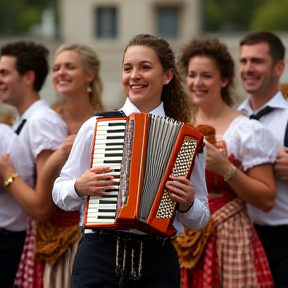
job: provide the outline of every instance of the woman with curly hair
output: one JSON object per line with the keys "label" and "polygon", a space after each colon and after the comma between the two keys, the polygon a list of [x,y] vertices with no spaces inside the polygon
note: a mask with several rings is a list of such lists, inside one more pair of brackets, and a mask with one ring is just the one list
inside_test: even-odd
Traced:
{"label": "woman with curly hair", "polygon": [[[231,95],[234,77],[234,62],[226,46],[217,39],[195,39],[184,47],[179,63],[187,78],[187,85],[193,101],[199,108],[195,118],[195,124],[204,134],[208,131],[215,133],[213,139],[209,144],[207,136],[205,143],[207,148],[206,169],[206,181],[208,192],[209,205],[211,213],[210,224],[210,235],[203,233],[206,242],[201,254],[196,256],[192,248],[187,252],[187,246],[194,241],[190,237],[191,231],[187,230],[176,240],[182,265],[182,287],[204,288],[217,287],[233,288],[240,287],[273,287],[273,282],[266,256],[252,223],[246,212],[245,203],[249,203],[265,211],[269,211],[274,206],[275,188],[272,165],[276,158],[278,149],[277,144],[270,132],[257,121],[251,120],[231,107],[233,101]],[[184,250],[188,253],[183,256]]]}

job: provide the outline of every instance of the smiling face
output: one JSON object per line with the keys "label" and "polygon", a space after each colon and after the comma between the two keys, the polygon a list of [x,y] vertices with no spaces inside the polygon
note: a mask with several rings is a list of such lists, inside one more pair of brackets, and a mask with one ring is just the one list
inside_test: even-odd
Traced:
{"label": "smiling face", "polygon": [[211,105],[214,102],[222,99],[221,94],[221,88],[226,86],[228,84],[228,80],[221,78],[220,72],[212,58],[204,56],[195,56],[190,59],[188,65],[187,85],[192,97],[194,103],[199,106]]}
{"label": "smiling face", "polygon": [[128,47],[124,55],[122,71],[122,83],[125,94],[129,97],[130,101],[142,112],[148,113],[160,105],[163,86],[169,83],[173,76],[171,69],[164,73],[163,68],[155,51],[150,47],[143,45],[135,45]]}
{"label": "smiling face", "polygon": [[59,53],[55,58],[53,68],[53,83],[56,90],[63,96],[68,96],[74,94],[83,95],[83,93],[87,93],[87,87],[92,80],[94,76],[86,72],[83,66],[80,58],[78,54],[73,51],[66,50]]}
{"label": "smiling face", "polygon": [[276,77],[272,58],[269,52],[269,47],[267,43],[258,43],[260,44],[249,45],[245,45],[241,46],[240,51],[240,75],[245,89],[249,94],[260,95],[264,93],[269,90],[275,81]]}
{"label": "smiling face", "polygon": [[21,76],[18,72],[16,68],[16,58],[11,56],[2,56],[0,60],[0,100],[8,104],[18,107],[22,101],[23,95],[23,91],[25,87],[25,76]]}

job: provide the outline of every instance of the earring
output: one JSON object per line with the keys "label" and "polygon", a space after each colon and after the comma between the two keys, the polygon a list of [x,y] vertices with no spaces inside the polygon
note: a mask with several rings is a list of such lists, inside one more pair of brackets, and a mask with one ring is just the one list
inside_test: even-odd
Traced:
{"label": "earring", "polygon": [[87,92],[91,93],[92,91],[92,89],[90,85],[87,87]]}

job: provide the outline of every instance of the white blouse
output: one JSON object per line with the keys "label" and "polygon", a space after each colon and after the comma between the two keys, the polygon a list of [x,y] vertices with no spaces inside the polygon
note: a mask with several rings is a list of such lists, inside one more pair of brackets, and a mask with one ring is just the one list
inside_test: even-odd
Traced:
{"label": "white blouse", "polygon": [[254,166],[266,163],[274,163],[276,159],[279,149],[279,145],[276,140],[268,129],[257,120],[251,120],[245,116],[241,115],[232,121],[229,127],[225,132],[221,139],[226,141],[227,151],[228,155],[233,154],[235,158],[239,160],[243,166],[243,170],[245,171]]}

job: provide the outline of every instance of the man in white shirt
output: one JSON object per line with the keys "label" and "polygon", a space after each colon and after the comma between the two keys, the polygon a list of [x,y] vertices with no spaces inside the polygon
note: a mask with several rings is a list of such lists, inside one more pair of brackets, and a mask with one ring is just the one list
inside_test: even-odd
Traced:
{"label": "man in white shirt", "polygon": [[[18,171],[13,164],[0,156],[0,178],[4,181],[10,180],[9,191],[18,203],[22,206],[25,211],[35,219],[41,221],[49,219],[56,212],[56,207],[52,200],[51,191],[46,188],[51,186],[43,180],[43,168],[46,161],[53,152],[59,148],[67,137],[67,128],[65,123],[57,113],[51,109],[47,102],[40,98],[40,92],[49,71],[48,62],[48,50],[42,45],[31,42],[20,41],[20,42],[9,43],[1,47],[0,68],[0,93],[2,101],[14,106],[17,110],[20,117],[19,123],[16,123],[15,130],[23,144],[28,151],[29,161],[33,162],[33,173],[28,180],[32,185],[33,189],[28,185],[19,177],[13,179],[13,175]],[[23,264],[27,269],[22,270],[23,274],[17,277],[28,280],[30,285],[33,280],[33,269],[34,221],[30,220],[27,235],[26,245],[32,249],[31,254],[27,253],[29,260],[22,256]],[[20,287],[27,285],[21,282],[16,284]],[[27,264],[29,262],[29,270]]]}
{"label": "man in white shirt", "polygon": [[275,34],[268,32],[256,32],[248,35],[241,40],[240,45],[240,74],[242,81],[244,87],[249,96],[239,107],[238,109],[251,118],[258,120],[264,124],[273,134],[279,143],[279,153],[274,167],[276,186],[276,194],[275,205],[273,209],[266,213],[252,206],[247,204],[248,213],[255,224],[255,226],[266,252],[276,287],[288,288],[288,276],[287,272],[288,262],[288,162],[287,143],[284,142],[285,134],[288,134],[288,102],[283,96],[279,88],[279,81],[285,66],[284,60],[285,50],[283,43]]}
{"label": "man in white shirt", "polygon": [[[5,287],[13,283],[20,259],[25,238],[28,219],[28,215],[24,210],[17,202],[10,193],[8,189],[9,185],[9,181],[4,185],[0,185],[0,268],[0,286]],[[4,124],[0,124],[0,155],[10,154],[10,158],[17,172],[13,177],[21,177],[25,181],[32,186],[33,172],[33,167],[32,163],[29,159],[27,151],[22,143],[12,129],[8,126]],[[4,179],[2,179],[1,183],[4,183]]]}

